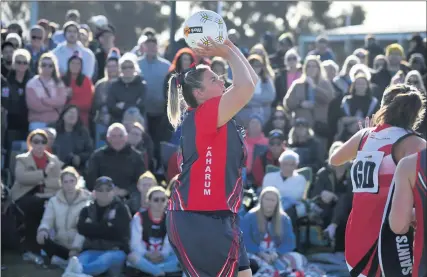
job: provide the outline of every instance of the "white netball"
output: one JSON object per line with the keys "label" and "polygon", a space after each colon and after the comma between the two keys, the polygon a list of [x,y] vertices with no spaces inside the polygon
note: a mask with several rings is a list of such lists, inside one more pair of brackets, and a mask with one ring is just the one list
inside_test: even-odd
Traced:
{"label": "white netball", "polygon": [[189,47],[196,48],[199,42],[209,46],[209,42],[208,38],[209,36],[218,43],[223,43],[227,38],[227,28],[225,23],[222,17],[218,14],[212,11],[208,10],[202,10],[197,12],[187,19],[184,23],[184,27],[183,31],[185,40]]}

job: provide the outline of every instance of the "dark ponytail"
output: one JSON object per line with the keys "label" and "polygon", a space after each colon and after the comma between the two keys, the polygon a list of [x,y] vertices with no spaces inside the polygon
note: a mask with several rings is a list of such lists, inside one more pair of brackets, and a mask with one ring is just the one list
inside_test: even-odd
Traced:
{"label": "dark ponytail", "polygon": [[418,90],[418,89],[412,86],[403,84],[399,84],[388,87],[384,93],[380,109],[374,116],[374,121],[375,125],[385,124],[389,124],[393,126],[400,127],[409,130],[414,130],[418,128],[424,117],[426,110],[424,97]]}

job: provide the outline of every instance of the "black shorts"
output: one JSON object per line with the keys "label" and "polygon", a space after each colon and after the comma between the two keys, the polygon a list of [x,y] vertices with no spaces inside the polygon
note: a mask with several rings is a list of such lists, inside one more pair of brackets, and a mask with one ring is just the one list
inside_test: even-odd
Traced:
{"label": "black shorts", "polygon": [[243,241],[239,225],[239,219],[238,215],[230,213],[217,215],[213,213],[209,213],[178,211],[168,211],[166,222],[168,237],[173,249],[179,260],[183,270],[188,277],[230,277],[237,276],[238,272],[249,269],[250,264]]}

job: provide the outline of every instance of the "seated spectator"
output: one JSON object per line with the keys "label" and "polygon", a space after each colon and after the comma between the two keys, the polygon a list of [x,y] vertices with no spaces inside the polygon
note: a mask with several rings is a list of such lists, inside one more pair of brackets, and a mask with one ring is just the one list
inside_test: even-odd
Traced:
{"label": "seated spectator", "polygon": [[107,176],[114,180],[115,190],[116,195],[123,198],[128,197],[135,190],[138,179],[140,175],[146,171],[140,153],[127,144],[128,134],[124,126],[119,123],[114,123],[108,128],[107,135],[107,145],[96,150],[91,156],[88,162],[86,185],[89,190],[92,190],[95,184],[95,180],[101,176]]}
{"label": "seated spectator", "polygon": [[384,54],[383,56],[381,53],[381,55],[377,55],[373,61],[373,68],[374,72],[377,72],[382,70],[383,68],[388,67],[388,61]]}
{"label": "seated spectator", "polygon": [[79,55],[77,51],[76,53],[69,58],[67,65],[67,69],[65,74],[62,79],[67,88],[67,94],[68,104],[72,104],[77,106],[80,111],[80,117],[85,127],[89,129],[89,115],[92,103],[93,96],[94,92],[94,87],[92,83],[91,79],[83,74],[82,70],[84,63],[83,59]]}
{"label": "seated spectator", "polygon": [[81,246],[82,252],[77,256],[72,257],[63,276],[76,276],[69,273],[86,274],[92,276],[97,276],[107,272],[112,276],[119,276],[129,251],[130,229],[131,216],[125,204],[116,197],[114,191],[115,186],[111,178],[103,176],[96,180],[94,188],[95,191],[94,196],[95,200],[81,210],[77,225],[78,233],[84,237],[84,242]]}
{"label": "seated spectator", "polygon": [[368,54],[369,52],[363,48],[358,48],[353,51],[353,55],[359,58],[360,62],[361,63],[368,66]]}
{"label": "seated spectator", "polygon": [[301,117],[305,118],[309,122],[309,126],[312,127],[317,136],[322,140],[322,144],[326,145],[326,139],[328,139],[331,134],[327,122],[328,107],[334,96],[334,89],[331,84],[326,78],[321,62],[317,56],[307,56],[303,66],[303,73],[301,77],[294,81],[283,101],[283,104],[288,113],[292,115],[293,119]]}
{"label": "seated spectator", "polygon": [[89,78],[93,77],[95,70],[95,57],[92,51],[84,46],[78,39],[79,35],[79,24],[73,21],[67,21],[63,26],[63,30],[64,36],[66,41],[58,44],[58,46],[51,52],[57,57],[58,61],[59,72],[61,72],[61,75],[65,75],[67,71],[69,58],[75,55],[77,50],[79,56],[84,60],[82,67],[82,73]]}
{"label": "seated spectator", "polygon": [[16,50],[22,48],[22,37],[18,34],[9,32],[7,36],[6,37],[5,42],[9,42],[12,43]]}
{"label": "seated spectator", "polygon": [[65,87],[60,77],[56,58],[52,53],[48,52],[41,56],[39,63],[39,74],[35,76],[27,83],[26,92],[26,101],[29,112],[28,119],[30,124],[29,129],[32,130],[45,127],[49,124],[57,121],[62,110],[66,102],[67,97]]}
{"label": "seated spectator", "polygon": [[273,106],[282,105],[283,100],[292,84],[296,80],[301,77],[302,72],[301,63],[301,58],[295,49],[288,49],[284,55],[284,67],[279,69],[276,74],[275,83],[276,97],[273,103]]}
{"label": "seated spectator", "polygon": [[272,130],[269,134],[269,146],[267,150],[261,155],[255,158],[254,163],[252,167],[252,174],[254,181],[255,187],[261,187],[263,179],[264,178],[267,165],[280,166],[279,162],[279,158],[285,149],[285,136],[281,130],[275,129],[277,130]]}
{"label": "seated spectator", "polygon": [[[70,257],[77,255],[79,250],[78,245],[83,239],[77,231],[77,223],[81,209],[87,205],[91,198],[90,192],[78,186],[80,176],[73,167],[67,167],[61,172],[60,179],[62,188],[58,191],[54,197],[50,198],[45,209],[37,234],[37,241],[46,253],[51,264],[66,265],[66,261]],[[51,235],[53,232],[53,238]]]}
{"label": "seated spectator", "polygon": [[409,60],[409,64],[412,70],[414,70],[418,71],[421,75],[425,75],[427,73],[427,69],[426,62],[423,55],[419,53],[414,53]]}
{"label": "seated spectator", "polygon": [[343,98],[341,105],[341,115],[338,121],[337,132],[335,139],[345,141],[355,134],[359,129],[358,122],[363,120],[367,117],[371,117],[378,109],[380,105],[380,101],[374,96],[370,86],[369,76],[367,76],[363,73],[357,73],[351,86],[349,94]]}
{"label": "seated spectator", "polygon": [[283,210],[280,203],[280,192],[275,187],[269,187],[263,189],[257,206],[249,211],[244,217],[241,224],[243,235],[243,240],[247,250],[248,254],[257,256],[267,263],[274,266],[276,270],[285,270],[287,263],[283,256],[296,248],[296,240],[291,221],[287,215]]}
{"label": "seated spectator", "polygon": [[111,122],[121,122],[124,112],[130,107],[137,106],[141,114],[145,117],[146,107],[146,92],[145,81],[139,74],[140,70],[136,60],[136,56],[130,53],[126,53],[120,58],[119,63],[120,76],[112,82],[107,91],[107,104],[111,118]]}
{"label": "seated spectator", "polygon": [[58,156],[59,159],[67,165],[75,167],[81,174],[86,166],[86,164],[93,150],[93,143],[88,131],[83,124],[80,116],[80,112],[78,107],[74,105],[68,105],[62,112],[56,124],[56,137],[52,149],[54,154]]}
{"label": "seated spectator", "polygon": [[40,247],[36,241],[37,229],[42,218],[46,202],[60,190],[60,184],[59,180],[61,169],[63,164],[56,156],[49,153],[46,150],[48,139],[46,132],[37,128],[29,134],[27,138],[27,142],[28,152],[16,156],[15,173],[15,182],[10,191],[10,196],[11,200],[15,201],[24,214],[25,233],[23,243],[23,248],[25,252],[23,258],[38,263],[44,262],[39,255],[40,251]]}
{"label": "seated spectator", "polygon": [[248,61],[252,67],[259,77],[254,93],[251,99],[247,105],[242,109],[238,112],[237,117],[243,126],[248,126],[250,120],[252,115],[256,115],[262,120],[260,121],[263,127],[271,116],[271,107],[273,102],[276,97],[276,93],[273,80],[274,76],[272,77],[269,76],[267,71],[266,66],[262,57],[258,55],[252,55],[248,57]]}
{"label": "seated spectator", "polygon": [[26,48],[31,54],[31,61],[30,68],[33,73],[36,74],[38,73],[38,63],[41,56],[48,51],[50,50],[46,48],[45,47],[43,41],[46,35],[43,27],[39,25],[35,25],[31,27],[30,32],[30,43],[25,46],[25,50]]}
{"label": "seated spectator", "polygon": [[268,144],[268,140],[262,131],[262,119],[256,115],[252,115],[248,123],[247,134],[245,138],[246,145],[247,151],[247,162],[246,166],[249,174],[251,172],[254,158],[254,157],[258,156],[254,152],[256,145],[261,145],[266,147]]}
{"label": "seated spectator", "polygon": [[143,126],[139,122],[135,122],[132,126],[129,131],[128,138],[128,142],[132,147],[140,152],[146,169],[153,170],[154,168],[153,161],[154,147],[153,142]]}
{"label": "seated spectator", "polygon": [[262,185],[263,189],[267,187],[274,187],[278,189],[282,198],[283,209],[287,209],[296,204],[303,198],[306,187],[307,180],[301,175],[294,170],[297,169],[299,164],[299,155],[291,150],[286,150],[279,156],[280,171],[276,172],[267,173],[264,177]]}
{"label": "seated spectator", "polygon": [[134,216],[131,223],[131,239],[130,244],[131,252],[127,258],[131,266],[145,273],[155,276],[163,276],[169,272],[178,272],[180,269],[178,260],[176,256],[173,252],[166,231],[166,216],[165,212],[167,199],[164,188],[157,186],[151,188],[146,195],[148,205],[148,209],[137,212]]}
{"label": "seated spectator", "polygon": [[[352,193],[352,188],[350,174],[351,163],[347,163],[340,166],[333,166],[328,163],[318,171],[313,183],[307,193],[307,198],[314,199],[312,198],[318,197],[317,205],[323,210],[321,214],[323,225],[322,227],[327,229],[327,232],[330,238],[335,240],[335,251],[344,251],[344,241],[345,227],[351,206],[351,201],[343,201],[339,199],[348,199],[346,194]],[[337,140],[331,147],[329,151],[329,156],[339,147],[343,145],[343,143]]]}
{"label": "seated spectator", "polygon": [[138,211],[143,211],[147,209],[148,207],[147,194],[150,189],[159,185],[155,177],[150,171],[147,171],[139,177],[137,184],[137,192],[132,194],[131,198],[126,202],[132,213],[136,213]]}
{"label": "seated spectator", "polygon": [[285,111],[282,105],[278,105],[273,112],[272,115],[267,123],[264,128],[264,133],[267,134],[271,131],[275,129],[281,130],[284,133],[286,140],[291,126],[289,120]]}
{"label": "seated spectator", "polygon": [[299,156],[299,167],[311,167],[313,172],[317,172],[323,163],[325,158],[326,158],[324,149],[322,145],[318,141],[314,134],[313,130],[309,126],[307,121],[303,118],[297,118],[295,121],[294,126],[289,133],[289,137],[287,145],[288,148],[296,152]]}
{"label": "seated spectator", "polygon": [[25,140],[28,132],[28,110],[25,99],[26,99],[26,86],[31,77],[31,73],[29,68],[29,64],[31,60],[31,55],[26,49],[19,49],[13,52],[11,72],[7,76],[7,87],[2,85],[2,93],[1,98],[2,102],[2,106],[7,112],[7,125],[8,135],[6,136],[7,140],[6,144],[8,149],[10,149],[10,144],[15,140]]}
{"label": "seated spectator", "polygon": [[125,127],[128,132],[130,131],[133,126],[133,124],[137,122],[143,126],[147,125],[145,123],[145,119],[141,114],[138,108],[133,106],[134,107],[130,107],[124,111],[123,116],[123,120],[122,118],[121,122]]}

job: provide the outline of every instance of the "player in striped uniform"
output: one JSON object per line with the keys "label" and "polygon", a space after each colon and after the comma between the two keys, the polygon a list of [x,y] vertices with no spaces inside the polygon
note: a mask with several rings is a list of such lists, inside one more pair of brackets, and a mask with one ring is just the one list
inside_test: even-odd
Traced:
{"label": "player in striped uniform", "polygon": [[394,180],[395,188],[389,220],[391,229],[397,234],[404,234],[409,230],[413,216],[413,208],[415,204],[415,211],[416,229],[414,241],[414,251],[412,277],[427,277],[427,249],[425,245],[427,241],[427,227],[426,229],[427,220],[427,148],[422,151],[404,158],[398,164]]}
{"label": "player in striped uniform", "polygon": [[396,277],[411,276],[412,264],[411,255],[401,256],[403,250],[412,253],[412,241],[413,237],[410,231],[403,236],[407,244],[397,242],[398,236],[391,231],[387,218],[390,211],[390,204],[393,192],[392,181],[396,166],[403,157],[410,155],[424,148],[426,142],[414,132],[421,121],[423,114],[425,101],[421,94],[415,87],[400,84],[388,87],[384,93],[380,110],[374,115],[373,122],[376,127],[363,129],[358,132],[331,155],[330,164],[337,166],[349,161],[353,160],[351,175],[354,195],[352,210],[347,223],[345,240],[345,256],[351,277]]}

